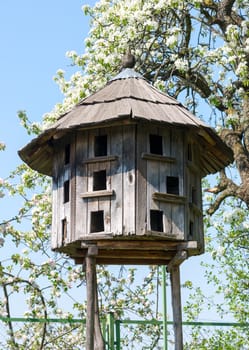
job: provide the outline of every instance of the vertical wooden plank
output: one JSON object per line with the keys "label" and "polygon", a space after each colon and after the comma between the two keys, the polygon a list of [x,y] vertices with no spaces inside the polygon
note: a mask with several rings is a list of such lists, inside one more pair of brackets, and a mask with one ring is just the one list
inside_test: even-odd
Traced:
{"label": "vertical wooden plank", "polygon": [[192,197],[193,177],[193,172],[195,161],[195,148],[193,144],[192,139],[193,135],[190,133],[186,138],[186,161],[187,165],[186,172],[186,194],[188,203],[187,218],[187,229],[186,236],[187,240],[195,240],[194,234],[190,235],[190,228],[191,222],[194,223],[194,219],[193,214],[191,207],[192,203]]}
{"label": "vertical wooden plank", "polygon": [[[92,235],[91,228],[91,220],[92,212],[95,212],[99,210],[99,202],[97,198],[91,198],[87,199],[87,233],[88,235]],[[99,166],[99,164],[94,164],[96,163],[91,164],[91,163],[87,165],[87,169],[88,185],[87,191],[90,192],[94,191],[93,190],[93,172],[98,170]]]}
{"label": "vertical wooden plank", "polygon": [[[65,149],[66,145],[71,143],[71,135],[60,140],[56,146],[56,160],[58,167],[57,172],[58,170],[58,189],[57,194],[58,218],[57,224],[59,233],[58,238],[58,245],[60,246],[70,242],[71,240],[71,207],[74,195],[74,191],[72,187],[72,167],[71,160],[65,165]],[[67,180],[69,183],[69,189],[68,187],[69,194],[69,198],[65,203],[64,198],[64,185]],[[67,233],[66,237],[62,237],[63,226],[65,228]],[[66,225],[62,223],[66,220]]]}
{"label": "vertical wooden plank", "polygon": [[[111,231],[111,218],[110,205],[111,197],[107,196],[105,197],[100,197],[99,199],[95,198],[98,202],[98,210],[102,210],[104,213],[104,230],[106,233],[110,233]],[[108,190],[112,189],[110,187],[110,162],[108,161],[109,162],[104,162],[98,165],[98,171],[105,170],[106,170],[106,189]]]}
{"label": "vertical wooden plank", "polygon": [[88,137],[88,158],[92,158],[95,157],[94,151],[95,149],[95,136],[99,135],[99,129],[91,129],[93,130],[89,130]]}
{"label": "vertical wooden plank", "polygon": [[179,178],[179,195],[184,195],[183,191],[184,181],[184,138],[183,134],[181,130],[173,130],[172,133],[171,139],[172,144],[171,149],[171,157],[176,158],[176,162],[172,163],[171,166],[171,171],[170,175],[173,176],[178,176]]}
{"label": "vertical wooden plank", "polygon": [[[70,138],[69,143],[70,141],[70,169],[71,167],[70,176],[70,193],[71,191],[70,200],[70,232],[69,241],[74,243],[75,239],[76,227],[76,141],[77,141],[76,137],[76,133],[74,133]],[[64,156],[65,158],[65,153]]]}
{"label": "vertical wooden plank", "polygon": [[203,224],[202,205],[202,180],[200,172],[200,148],[196,146],[196,153],[197,151],[196,160],[197,164],[196,165],[198,170],[196,178],[196,191],[197,207],[199,211],[196,212],[196,220],[195,218],[196,224],[196,236],[202,251],[204,251],[204,239]]}
{"label": "vertical wooden plank", "polygon": [[51,248],[53,249],[57,248],[58,244],[57,239],[60,233],[59,234],[60,228],[58,222],[58,207],[59,203],[58,198],[58,187],[57,174],[53,177],[52,188],[52,219],[51,238]]}
{"label": "vertical wooden plank", "polygon": [[87,192],[88,181],[87,172],[87,164],[84,164],[84,162],[88,157],[88,131],[79,131],[77,135],[76,146],[76,199],[75,197],[76,209],[75,207],[76,217],[75,240],[83,238],[87,235],[87,223],[88,219],[87,214],[88,201],[81,198],[81,193]]}
{"label": "vertical wooden plank", "polygon": [[[202,194],[201,185],[200,162],[200,151],[199,147],[195,147],[194,135],[189,133],[187,138],[186,136],[186,148],[188,151],[186,155],[186,161],[187,165],[186,170],[186,185],[188,201],[189,204],[187,213],[188,217],[187,220],[188,224],[187,239],[197,241],[202,252],[204,248],[203,220],[202,213]],[[192,236],[190,233],[190,226],[192,229]],[[193,193],[193,188],[194,190],[195,193]]]}
{"label": "vertical wooden plank", "polygon": [[58,247],[61,247],[62,243],[62,220],[65,219],[64,209],[63,190],[63,178],[65,178],[61,175],[59,175],[58,177],[58,181],[57,200],[58,200],[57,205],[57,219],[58,217],[57,224],[58,230],[57,239],[57,243]]}
{"label": "vertical wooden plank", "polygon": [[164,211],[163,212],[163,222],[164,232],[168,235],[172,235],[173,237],[172,224],[172,203],[162,203],[164,202],[160,203],[160,210]]}
{"label": "vertical wooden plank", "polygon": [[55,145],[55,164],[56,168],[55,172],[57,176],[56,177],[55,182],[56,180],[56,189],[57,187],[56,194],[56,201],[54,204],[56,219],[56,245],[57,247],[61,247],[62,243],[62,223],[61,225],[62,217],[62,211],[63,203],[62,192],[63,190],[61,186],[62,186],[62,177],[63,179],[62,172],[62,168],[60,158],[60,152],[57,145],[56,147]]}
{"label": "vertical wooden plank", "polygon": [[147,148],[148,138],[147,136],[148,128],[142,125],[138,125],[136,128],[137,151],[136,152],[136,162],[137,166],[136,173],[136,235],[144,235],[147,230],[147,171],[147,164],[145,159],[142,159],[142,153],[148,153]]}
{"label": "vertical wooden plank", "polygon": [[[148,221],[150,222],[150,210],[160,210],[160,205],[158,201],[154,201],[152,198],[153,194],[154,193],[159,191],[159,182],[160,184],[159,177],[159,165],[157,161],[151,161],[147,160],[147,215],[149,220]],[[150,223],[149,227],[151,227]]]}
{"label": "vertical wooden plank", "polygon": [[163,155],[169,157],[171,156],[171,132],[169,127],[162,127],[161,129],[160,127],[160,132],[163,138],[162,140],[163,144]]}
{"label": "vertical wooden plank", "polygon": [[[160,203],[159,207],[163,212],[163,222],[164,232],[168,234],[172,234],[172,204],[162,203]],[[159,192],[163,193],[167,193],[166,183],[166,179],[171,173],[171,164],[163,162],[160,162],[159,177]],[[169,128],[165,128],[161,128],[160,131],[162,136],[163,146],[163,155],[169,157],[171,157],[171,132]]]}
{"label": "vertical wooden plank", "polygon": [[191,157],[190,153],[189,155],[190,150],[189,141],[189,134],[191,133],[186,134],[185,132],[184,137],[184,151],[185,149],[184,156],[184,164],[185,168],[184,169],[183,194],[187,199],[187,201],[185,211],[185,223],[186,221],[185,228],[185,237],[183,237],[187,240],[189,240],[189,229],[190,217],[189,198],[189,185],[190,187],[189,178],[189,162],[190,164],[189,157]]}
{"label": "vertical wooden plank", "polygon": [[64,204],[64,182],[68,180],[69,180],[69,172],[68,168],[69,167],[65,168],[64,163],[64,156],[63,158],[64,149],[62,143],[57,144],[57,153],[58,175],[58,187],[57,196],[58,203],[57,201],[58,212],[57,210],[58,218],[57,224],[58,226],[58,235],[57,239],[58,247],[60,247],[64,244],[64,240],[62,236],[62,221],[66,219],[67,225],[67,231],[69,234],[69,222],[70,216],[69,218],[68,202]]}
{"label": "vertical wooden plank", "polygon": [[[159,202],[159,209],[164,212],[163,213],[163,231],[167,234],[172,234],[172,204],[161,202]],[[159,192],[163,193],[167,193],[166,183],[166,179],[167,177],[170,173],[170,165],[166,163],[160,162],[159,167]]]}
{"label": "vertical wooden plank", "polygon": [[[165,203],[163,202],[159,202],[159,208],[163,213],[163,231],[167,234],[172,234],[172,204]],[[166,178],[170,171],[170,165],[166,163],[160,161],[159,166],[159,192],[163,193],[167,193],[166,186]]]}
{"label": "vertical wooden plank", "polygon": [[[151,230],[150,215],[150,210],[160,210],[160,206],[159,202],[152,199],[153,193],[158,192],[159,192],[160,184],[159,168],[160,166],[158,161],[147,160],[147,213],[148,221],[149,225],[148,226],[149,230]],[[158,134],[158,128],[156,127],[151,127],[148,129],[147,138],[147,148],[149,154],[150,152],[150,134]]]}
{"label": "vertical wooden plank", "polygon": [[184,239],[184,235],[186,227],[185,216],[185,205],[183,204],[173,204],[171,205],[172,215],[172,233],[176,238],[177,239]]}
{"label": "vertical wooden plank", "polygon": [[[176,162],[171,164],[171,170],[170,175],[175,176],[179,178],[179,195],[183,195],[183,190],[185,181],[184,178],[184,139],[182,131],[179,129],[175,129],[177,130],[172,130],[171,139],[171,156],[176,158]],[[175,236],[179,239],[184,239],[184,235],[186,231],[187,227],[186,220],[186,209],[184,204],[177,204],[171,206],[172,210],[172,231]]]}
{"label": "vertical wooden plank", "polygon": [[135,234],[135,214],[136,216],[135,209],[135,151],[134,147],[135,143],[135,125],[125,126],[123,128],[123,195],[123,224],[124,234]]}
{"label": "vertical wooden plank", "polygon": [[111,199],[110,203],[111,221],[111,226],[110,231],[115,235],[122,235],[123,229],[123,215],[122,217],[123,209],[123,200],[122,200],[124,193],[123,194],[122,175],[123,158],[122,153],[123,148],[122,143],[122,126],[114,127],[110,129],[109,137],[110,141],[110,155],[118,156],[118,159],[110,163],[110,189],[114,190],[114,195]]}
{"label": "vertical wooden plank", "polygon": [[[70,164],[63,166],[64,168],[64,177],[62,180],[62,189],[61,193],[62,199],[62,203],[63,203],[62,207],[61,224],[63,219],[66,219],[67,225],[67,235],[64,240],[63,244],[66,244],[70,242],[71,232],[71,194],[72,196],[71,189],[71,171]],[[64,202],[64,183],[67,181],[69,181],[69,200],[68,202]],[[62,157],[62,162],[64,165],[64,157]]]}
{"label": "vertical wooden plank", "polygon": [[59,216],[59,207],[61,204],[59,200],[59,183],[58,179],[59,175],[59,167],[58,154],[57,149],[55,144],[53,162],[53,169],[52,190],[52,225],[51,232],[52,230],[51,239],[51,248],[53,249],[58,248],[58,237],[60,236],[61,232],[60,233],[61,228],[59,224],[60,221]]}
{"label": "vertical wooden plank", "polygon": [[98,135],[107,135],[107,155],[112,155],[111,146],[111,139],[112,129],[114,128],[110,127],[106,127],[108,128],[100,128],[98,131]]}
{"label": "vertical wooden plank", "polygon": [[175,341],[175,350],[183,350],[183,345],[182,324],[181,298],[180,279],[180,269],[178,265],[174,266],[170,269],[171,289],[172,300],[173,316],[174,329]]}
{"label": "vertical wooden plank", "polygon": [[166,186],[166,179],[170,172],[170,165],[168,163],[164,162],[159,162],[158,166],[159,174],[159,192],[164,193],[168,192],[167,191]]}

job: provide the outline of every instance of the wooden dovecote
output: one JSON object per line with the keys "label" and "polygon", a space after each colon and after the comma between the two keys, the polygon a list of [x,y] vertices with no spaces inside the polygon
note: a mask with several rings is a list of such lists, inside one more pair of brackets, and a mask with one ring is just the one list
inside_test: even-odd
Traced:
{"label": "wooden dovecote", "polygon": [[168,264],[179,249],[185,249],[190,256],[202,253],[204,248],[203,237],[201,180],[206,174],[214,173],[228,165],[233,159],[230,149],[223,143],[214,130],[197,118],[176,100],[156,89],[131,67],[124,69],[103,88],[80,102],[69,112],[59,118],[54,124],[26,146],[19,153],[22,159],[32,168],[53,178],[53,202],[52,249],[66,253],[78,263],[82,263],[90,243],[98,246],[97,263],[116,264]]}

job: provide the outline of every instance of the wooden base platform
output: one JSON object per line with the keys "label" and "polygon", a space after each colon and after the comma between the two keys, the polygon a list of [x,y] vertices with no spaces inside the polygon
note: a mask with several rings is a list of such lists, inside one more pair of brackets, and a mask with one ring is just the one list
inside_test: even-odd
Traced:
{"label": "wooden base platform", "polygon": [[124,264],[140,265],[168,265],[170,261],[174,258],[179,251],[186,251],[188,256],[198,255],[202,253],[196,241],[181,242],[179,241],[170,241],[164,240],[158,241],[146,239],[142,239],[138,240],[136,237],[136,240],[119,239],[111,240],[106,239],[90,240],[81,240],[67,245],[56,250],[66,254],[74,260],[76,264],[83,264],[89,247],[96,247],[97,253],[95,257],[97,264],[116,265]]}

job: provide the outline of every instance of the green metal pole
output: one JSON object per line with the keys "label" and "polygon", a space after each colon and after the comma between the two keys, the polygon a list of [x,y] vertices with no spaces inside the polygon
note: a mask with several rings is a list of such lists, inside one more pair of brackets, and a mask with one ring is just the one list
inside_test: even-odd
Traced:
{"label": "green metal pole", "polygon": [[114,324],[115,322],[113,313],[109,313],[108,316],[108,321],[107,319],[108,325],[108,329],[109,333],[108,335],[109,349],[111,350],[115,350],[114,345],[115,347],[115,342],[114,338],[115,338],[114,334],[115,334],[114,328],[115,324]]}
{"label": "green metal pole", "polygon": [[116,320],[115,322],[116,336],[116,350],[121,350],[120,343],[121,342],[120,335],[120,320]]}
{"label": "green metal pole", "polygon": [[106,344],[108,343],[108,333],[107,326],[107,322],[106,318],[104,318],[101,320],[102,332],[105,345]]}
{"label": "green metal pole", "polygon": [[166,266],[162,266],[162,290],[163,308],[163,340],[164,338],[163,346],[163,350],[167,350],[168,348],[168,341],[167,336],[168,338],[167,321],[167,300],[166,281]]}

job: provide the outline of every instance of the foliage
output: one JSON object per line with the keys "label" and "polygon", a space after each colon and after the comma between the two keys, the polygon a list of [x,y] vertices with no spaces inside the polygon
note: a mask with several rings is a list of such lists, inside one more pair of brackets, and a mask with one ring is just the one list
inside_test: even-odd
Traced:
{"label": "foliage", "polygon": [[[246,206],[239,200],[231,199],[226,201],[220,209],[212,216],[206,216],[205,221],[207,245],[207,250],[213,258],[213,264],[203,264],[206,269],[206,282],[214,288],[214,293],[218,299],[216,302],[211,298],[207,298],[204,291],[199,288],[195,289],[190,284],[190,289],[192,289],[192,294],[185,306],[186,317],[190,320],[196,319],[202,312],[204,308],[215,311],[225,322],[232,319],[242,325],[248,323],[249,317],[248,309],[249,297],[248,270],[248,259],[249,255],[248,244],[249,237],[248,230],[248,222],[249,218]],[[197,329],[193,327],[192,334],[192,341],[186,345],[186,349],[248,349],[249,345],[248,339],[248,325],[241,328],[234,328],[222,330],[218,329],[213,333],[205,328]],[[224,300],[221,305],[219,299]],[[209,336],[203,336],[206,332]]]}
{"label": "foliage", "polygon": [[208,349],[217,350],[223,349],[230,350],[238,349],[239,350],[244,350],[248,349],[248,342],[245,336],[244,331],[246,328],[239,329],[233,328],[229,330],[224,330],[218,329],[213,333],[210,332],[210,329],[204,328],[198,328],[193,331],[192,337],[193,339],[191,344],[185,344],[184,349],[187,350],[196,350],[194,349],[204,350]]}
{"label": "foliage", "polygon": [[[228,311],[239,321],[248,322],[248,216],[247,211],[249,203],[249,127],[249,73],[249,0],[193,0],[189,1],[175,0],[101,0],[92,8],[84,5],[83,11],[92,18],[89,37],[85,39],[85,51],[82,55],[70,50],[67,55],[78,70],[67,82],[63,70],[58,71],[55,79],[65,96],[65,100],[46,115],[41,125],[30,123],[24,111],[18,114],[29,135],[36,135],[58,117],[80,100],[105,84],[107,80],[120,70],[120,57],[129,47],[137,58],[136,68],[156,86],[182,101],[195,112],[206,113],[203,117],[219,130],[220,135],[234,153],[235,165],[230,170],[222,171],[216,184],[207,188],[209,208],[206,215],[207,239],[214,262],[226,277],[226,281],[221,281],[208,266],[207,273],[208,282],[215,285],[218,293],[223,293],[229,311],[219,306],[221,314]],[[0,223],[0,245],[4,247],[11,246],[12,255],[1,260],[0,267],[1,294],[2,298],[0,303],[1,315],[11,316],[13,299],[17,293],[23,293],[27,304],[26,316],[33,317],[47,317],[51,315],[69,318],[85,316],[85,305],[77,287],[84,283],[84,272],[80,266],[75,266],[66,257],[57,255],[49,251],[49,235],[51,219],[50,203],[51,181],[21,164],[7,179],[0,179],[0,201],[10,196],[21,202],[18,212]],[[154,298],[157,275],[152,267],[149,277],[140,286],[135,283],[134,268],[118,271],[116,275],[100,266],[98,277],[102,315],[111,310],[119,316],[134,314],[138,317],[160,317],[157,307],[151,302]],[[10,321],[7,326],[9,331],[8,349],[62,349],[66,340],[68,350],[76,348],[75,339],[82,336],[82,328],[75,328],[72,338],[67,325],[55,328],[34,326],[28,330],[15,330]],[[223,348],[239,348],[239,342],[248,341],[248,333],[240,334],[235,328],[226,333],[217,333],[213,338],[202,340],[193,333],[193,344],[188,348],[218,349],[220,340]],[[200,303],[192,303],[187,310],[198,318]],[[63,313],[61,306],[65,304],[65,297],[71,301],[72,309]],[[204,300],[201,291],[195,291],[200,301]],[[1,142],[0,151],[5,149]]]}
{"label": "foliage", "polygon": [[[207,277],[209,283],[213,281],[218,286],[217,293],[223,293],[227,305],[233,314],[235,319],[239,322],[248,322],[249,318],[249,312],[248,308],[249,298],[248,269],[248,259],[249,255],[248,244],[249,235],[248,231],[249,217],[245,206],[237,201],[231,201],[227,203],[228,207],[221,210],[213,217],[210,220],[209,225],[215,226],[216,237],[210,235],[208,239],[212,240],[209,248],[213,257],[214,261],[218,267],[218,274],[225,273],[226,277],[226,281],[222,282],[216,279],[218,278],[211,269],[208,274]],[[214,243],[216,239],[217,244]]]}

